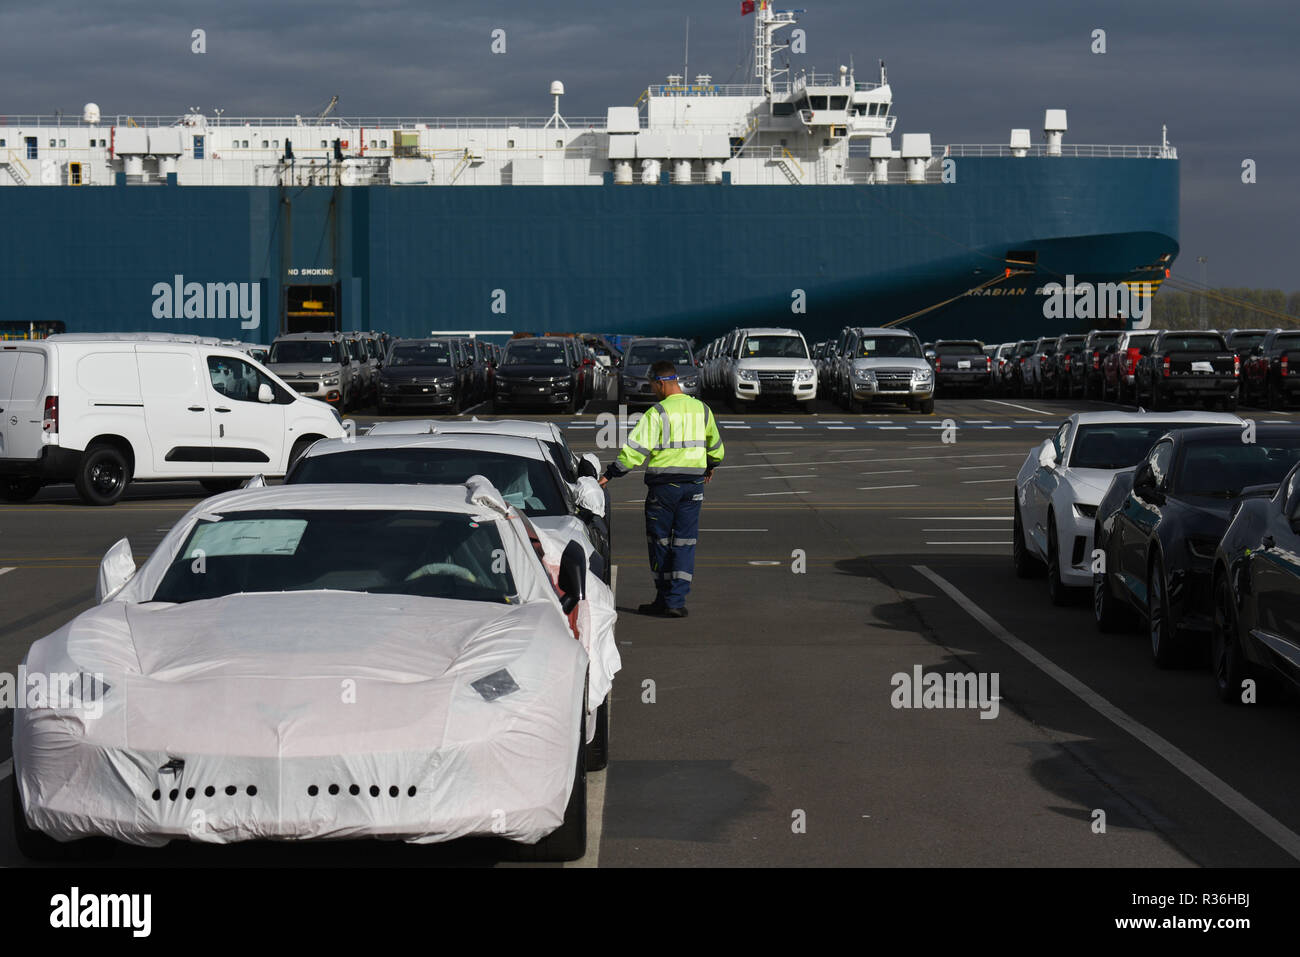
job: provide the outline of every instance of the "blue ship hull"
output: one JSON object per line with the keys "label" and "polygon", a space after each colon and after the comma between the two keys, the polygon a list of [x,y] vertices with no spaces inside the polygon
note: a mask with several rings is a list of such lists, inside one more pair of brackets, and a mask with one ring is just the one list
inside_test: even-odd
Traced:
{"label": "blue ship hull", "polygon": [[[55,320],[71,332],[124,331],[184,332],[265,342],[303,321],[286,317],[292,286],[321,285],[332,291],[334,326],[418,337],[436,329],[624,332],[694,336],[705,341],[736,325],[794,325],[813,341],[835,335],[845,324],[882,324],[925,311],[907,323],[924,339],[956,335],[998,342],[1096,326],[1099,322],[1045,320],[1040,289],[1046,282],[1160,280],[1178,250],[1179,169],[1177,160],[1060,157],[958,158],[955,183],[905,186],[704,186],[284,187],[134,186],[0,189],[0,213],[10,248],[0,265],[3,326]],[[261,327],[241,330],[238,317],[155,317],[156,283],[172,284],[176,275],[197,283],[258,282]],[[1012,251],[1037,258],[1025,273],[1002,280]],[[806,311],[794,313],[795,290],[802,290]]]}

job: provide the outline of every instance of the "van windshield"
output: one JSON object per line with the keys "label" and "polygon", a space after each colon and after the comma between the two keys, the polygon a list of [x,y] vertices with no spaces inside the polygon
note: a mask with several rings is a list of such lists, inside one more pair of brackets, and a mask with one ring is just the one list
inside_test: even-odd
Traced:
{"label": "van windshield", "polygon": [[328,340],[287,340],[274,343],[270,351],[270,363],[290,364],[303,363],[335,363],[339,361],[335,343]]}

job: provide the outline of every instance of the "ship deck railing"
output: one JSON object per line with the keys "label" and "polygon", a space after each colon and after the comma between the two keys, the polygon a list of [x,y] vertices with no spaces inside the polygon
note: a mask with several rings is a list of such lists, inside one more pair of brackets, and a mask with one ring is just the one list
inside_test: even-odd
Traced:
{"label": "ship deck railing", "polygon": [[[0,127],[16,128],[25,127],[104,128],[114,126],[123,127],[156,128],[183,127],[201,133],[204,127],[217,128],[247,127],[251,129],[293,127],[317,129],[402,129],[406,130],[433,129],[492,129],[505,128],[542,129],[554,120],[549,116],[527,117],[330,117],[323,119],[311,117],[258,117],[202,116],[202,123],[189,123],[187,117],[123,115],[103,116],[98,123],[85,123],[79,116],[33,115],[0,115]],[[563,121],[572,129],[605,129],[608,117],[566,116]]]}
{"label": "ship deck railing", "polygon": [[[1097,158],[1110,158],[1177,159],[1176,148],[1157,145],[1065,144],[1060,146],[1060,155],[1066,157]],[[932,155],[936,157],[1013,157],[1012,148],[1006,144],[951,144],[932,148]],[[1037,144],[1027,149],[1026,156],[1049,156],[1048,147],[1044,144]],[[851,155],[866,155],[867,147],[851,147]]]}

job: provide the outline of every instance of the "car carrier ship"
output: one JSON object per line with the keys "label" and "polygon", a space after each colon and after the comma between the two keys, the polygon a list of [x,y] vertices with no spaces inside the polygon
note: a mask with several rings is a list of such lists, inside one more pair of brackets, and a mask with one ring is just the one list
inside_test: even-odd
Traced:
{"label": "car carrier ship", "polygon": [[[442,330],[627,331],[708,339],[736,325],[797,325],[813,340],[847,325],[905,324],[923,338],[971,336],[1000,341],[1063,331],[1044,317],[1042,288],[1050,282],[1125,283],[1139,297],[1152,296],[1178,252],[1179,166],[1166,137],[1154,146],[1067,145],[1066,110],[1046,109],[1041,141],[1026,128],[993,145],[938,145],[928,133],[900,132],[886,69],[863,80],[850,63],[827,75],[778,67],[797,13],[759,2],[754,13],[754,76],[743,85],[675,74],[601,117],[562,116],[563,83],[552,84],[553,113],[539,118],[239,118],[193,110],[179,117],[106,116],[91,102],[80,118],[0,115],[0,217],[6,228],[6,254],[0,258],[0,335],[39,336],[53,332],[160,331],[267,342],[281,332],[375,329],[406,337]],[[1122,315],[1079,319],[1079,328],[1124,322]]]}

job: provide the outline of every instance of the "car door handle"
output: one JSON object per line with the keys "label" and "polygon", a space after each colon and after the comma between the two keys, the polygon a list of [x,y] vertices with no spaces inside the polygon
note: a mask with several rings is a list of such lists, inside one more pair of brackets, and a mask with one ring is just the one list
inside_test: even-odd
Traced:
{"label": "car door handle", "polygon": [[187,411],[195,412],[199,412],[206,411],[206,407],[196,406],[190,406]]}
{"label": "car door handle", "polygon": [[232,411],[230,408],[224,407],[216,407],[214,411],[221,413],[228,413]]}

